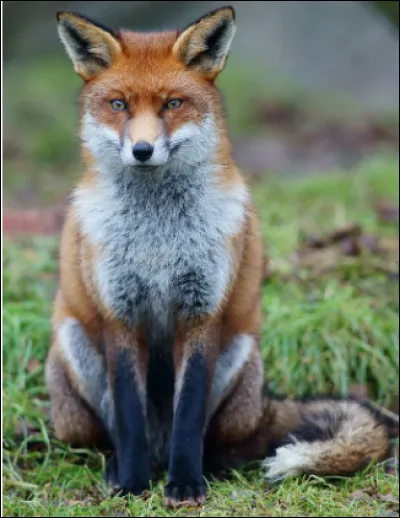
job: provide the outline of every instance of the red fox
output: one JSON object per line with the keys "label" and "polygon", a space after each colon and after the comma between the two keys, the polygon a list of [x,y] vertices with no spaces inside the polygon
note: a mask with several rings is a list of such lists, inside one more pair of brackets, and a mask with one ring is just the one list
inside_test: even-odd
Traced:
{"label": "red fox", "polygon": [[84,81],[81,97],[81,140],[85,174],[74,192],[64,226],[60,248],[60,281],[54,304],[52,343],[46,363],[46,378],[51,401],[51,418],[58,439],[80,445],[111,445],[114,452],[108,461],[105,480],[119,492],[138,495],[149,488],[152,464],[169,470],[164,500],[167,506],[199,505],[205,502],[204,472],[240,465],[251,460],[264,460],[266,478],[275,480],[302,473],[349,474],[375,460],[386,458],[391,427],[367,404],[331,398],[303,400],[278,399],[263,393],[264,370],[259,347],[264,251],[259,224],[246,183],[233,160],[219,91],[214,82],[225,65],[235,30],[235,13],[230,6],[213,11],[181,31],[146,33],[112,30],[68,10],[58,13],[58,33],[75,68]]}

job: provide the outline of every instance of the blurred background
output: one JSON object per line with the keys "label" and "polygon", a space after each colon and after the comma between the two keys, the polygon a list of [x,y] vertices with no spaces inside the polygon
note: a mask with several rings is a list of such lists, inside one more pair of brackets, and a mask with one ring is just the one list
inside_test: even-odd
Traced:
{"label": "blurred background", "polygon": [[[350,168],[366,156],[379,152],[398,153],[399,63],[399,2],[311,1],[231,1],[237,13],[238,28],[228,65],[218,81],[226,101],[236,159],[247,175],[265,174],[271,171],[287,174],[300,174]],[[71,1],[5,1],[4,6],[4,202],[6,210],[5,226],[18,224],[9,210],[19,208],[29,209],[61,206],[80,171],[77,131],[78,109],[77,101],[81,84],[58,38],[55,12],[60,9],[73,10],[92,17],[109,26],[148,30],[182,27],[208,11],[226,3],[210,1]]]}
{"label": "blurred background", "polygon": [[[92,501],[78,493],[64,493],[92,479],[77,471],[77,462],[70,450],[49,449],[47,391],[44,384],[44,361],[50,339],[50,308],[57,284],[59,237],[67,199],[82,171],[78,133],[80,79],[75,73],[56,32],[56,10],[67,9],[92,17],[105,25],[143,31],[183,27],[216,7],[231,3],[237,11],[237,30],[228,64],[217,81],[225,100],[235,158],[249,180],[268,254],[262,298],[266,318],[262,324],[260,344],[270,388],[278,393],[302,396],[319,393],[349,394],[362,400],[370,397],[398,415],[399,331],[399,2],[313,1],[130,1],[72,2],[62,1],[2,1],[4,20],[3,229],[5,233],[3,266],[4,420],[6,431],[5,495],[9,516],[45,515],[62,516],[79,499],[93,515]],[[354,501],[346,511],[336,493],[327,499],[341,506],[335,514],[354,515]],[[40,453],[36,442],[30,458],[26,453],[27,437],[44,445]],[[286,514],[304,509],[295,499]],[[282,492],[277,493],[279,500],[267,508],[280,509]],[[370,508],[359,516],[376,515],[378,507]],[[373,484],[363,475],[353,484]],[[393,494],[397,495],[398,479],[393,477]],[[321,486],[315,486],[315,498],[319,502]],[[392,507],[378,515],[394,516]],[[63,484],[55,473],[66,475]],[[141,515],[132,508],[128,515]]]}

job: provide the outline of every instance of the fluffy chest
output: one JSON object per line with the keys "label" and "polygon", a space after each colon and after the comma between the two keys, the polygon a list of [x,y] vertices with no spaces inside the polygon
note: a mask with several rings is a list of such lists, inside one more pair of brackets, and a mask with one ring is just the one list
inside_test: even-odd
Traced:
{"label": "fluffy chest", "polygon": [[82,231],[92,243],[99,246],[100,253],[93,268],[99,295],[105,305],[122,320],[134,324],[148,317],[162,319],[177,312],[189,317],[212,312],[217,308],[225,293],[231,274],[230,237],[239,231],[245,212],[246,192],[244,188],[224,192],[210,180],[192,178],[177,182],[166,181],[158,184],[131,181],[119,184],[100,182],[96,190],[85,191],[81,189],[76,192],[76,202]]}

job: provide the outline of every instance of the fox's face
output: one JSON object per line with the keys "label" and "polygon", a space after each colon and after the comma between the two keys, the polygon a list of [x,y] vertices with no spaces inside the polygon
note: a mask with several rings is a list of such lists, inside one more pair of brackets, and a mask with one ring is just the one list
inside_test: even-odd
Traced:
{"label": "fox's face", "polygon": [[86,81],[81,96],[83,113],[81,134],[84,145],[96,161],[100,170],[107,172],[124,169],[142,172],[156,170],[168,165],[196,164],[207,160],[219,141],[222,130],[219,122],[222,118],[219,94],[214,84],[215,79],[224,66],[235,30],[234,13],[231,8],[222,8],[205,16],[183,31],[143,34],[126,31],[115,32],[98,25],[84,17],[70,12],[58,13],[60,36],[74,64],[75,70]]}

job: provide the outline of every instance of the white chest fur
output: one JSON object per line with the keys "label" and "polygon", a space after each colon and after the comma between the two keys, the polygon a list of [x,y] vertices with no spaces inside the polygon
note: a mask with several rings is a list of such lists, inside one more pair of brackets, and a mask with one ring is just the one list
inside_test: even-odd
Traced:
{"label": "white chest fur", "polygon": [[120,319],[133,324],[148,316],[162,321],[175,311],[189,317],[214,311],[223,299],[228,284],[231,271],[231,261],[228,247],[229,237],[237,233],[244,218],[248,192],[243,186],[227,191],[217,186],[209,167],[204,166],[202,170],[179,175],[165,173],[161,176],[132,176],[117,180],[100,176],[96,190],[81,188],[76,191],[75,203],[82,233],[94,244],[99,245],[101,251],[94,268],[99,294],[103,301]]}

